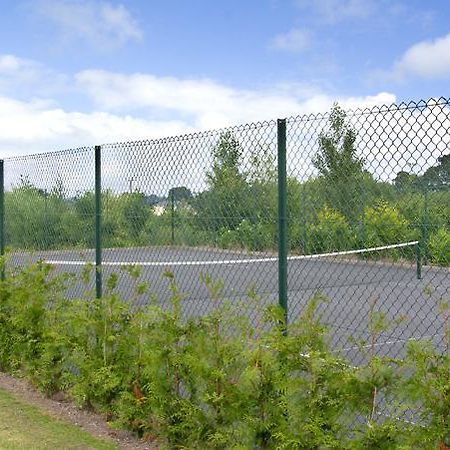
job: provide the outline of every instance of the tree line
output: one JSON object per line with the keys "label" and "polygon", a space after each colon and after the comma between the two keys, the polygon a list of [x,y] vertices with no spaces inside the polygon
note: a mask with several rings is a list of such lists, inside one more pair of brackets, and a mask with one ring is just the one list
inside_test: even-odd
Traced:
{"label": "tree line", "polygon": [[[311,161],[318,174],[303,182],[292,176],[288,177],[288,209],[289,239],[291,251],[305,254],[382,245],[420,239],[427,257],[442,265],[450,264],[450,155],[443,155],[422,174],[401,170],[392,182],[379,181],[367,169],[367,161],[358,154],[356,143],[358,133],[349,122],[344,111],[336,104],[330,113],[327,125],[318,137],[318,149]],[[102,233],[104,246],[167,245],[220,246],[226,248],[245,248],[251,250],[271,250],[277,247],[277,174],[275,157],[265,146],[256,144],[252,150],[246,150],[232,132],[228,131],[221,134],[216,145],[211,149],[212,167],[205,175],[206,189],[196,194],[185,186],[175,186],[164,196],[150,195],[138,191],[123,193],[104,191],[102,196],[103,210]],[[49,192],[37,188],[24,177],[5,196],[6,242],[12,248],[30,249],[81,248],[94,246],[95,197],[92,191],[73,197],[67,196],[62,182],[57,182]]]}

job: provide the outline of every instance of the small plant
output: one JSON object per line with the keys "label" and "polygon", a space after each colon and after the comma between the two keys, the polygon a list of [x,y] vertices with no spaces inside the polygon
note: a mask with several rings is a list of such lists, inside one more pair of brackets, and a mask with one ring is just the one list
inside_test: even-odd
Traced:
{"label": "small plant", "polygon": [[395,399],[401,375],[400,370],[400,361],[390,357],[379,355],[377,351],[377,345],[379,337],[394,325],[398,325],[402,318],[393,321],[388,319],[385,313],[376,309],[377,303],[376,298],[370,305],[368,324],[369,340],[358,342],[358,345],[366,363],[354,368],[350,385],[350,402],[356,414],[363,414],[364,422],[357,428],[353,445],[357,448],[386,449],[399,448],[404,440],[405,432],[408,427],[407,423],[401,420],[401,408],[387,414],[383,412],[382,405],[386,406],[386,400],[389,399],[391,404]]}
{"label": "small plant", "polygon": [[415,427],[411,436],[412,445],[425,445],[430,448],[439,448],[443,450],[450,448],[450,319],[450,308],[448,303],[441,299],[440,306],[442,321],[442,347],[436,346],[430,340],[410,341],[408,346],[406,358],[404,364],[410,374],[403,383],[403,392],[405,400],[411,402],[411,407],[417,412],[419,426]]}

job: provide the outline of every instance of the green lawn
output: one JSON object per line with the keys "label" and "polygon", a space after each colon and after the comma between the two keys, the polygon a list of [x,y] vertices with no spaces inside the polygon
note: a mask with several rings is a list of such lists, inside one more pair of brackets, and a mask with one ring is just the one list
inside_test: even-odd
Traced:
{"label": "green lawn", "polygon": [[103,449],[108,450],[119,449],[114,443],[96,438],[85,432],[76,426],[53,418],[38,409],[23,402],[0,388],[0,450],[18,450],[22,449],[33,450],[50,449],[55,450],[78,449]]}

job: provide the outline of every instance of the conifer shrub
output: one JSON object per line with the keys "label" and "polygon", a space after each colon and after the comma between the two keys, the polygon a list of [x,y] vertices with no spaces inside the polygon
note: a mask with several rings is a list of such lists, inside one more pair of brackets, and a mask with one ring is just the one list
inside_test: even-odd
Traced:
{"label": "conifer shrub", "polygon": [[[0,370],[26,377],[47,394],[63,391],[81,406],[101,411],[118,426],[125,427],[150,440],[157,439],[160,446],[170,448],[239,449],[368,449],[446,448],[449,444],[450,377],[449,308],[442,301],[443,333],[446,337],[444,348],[429,342],[411,342],[404,360],[380,356],[376,351],[378,338],[389,328],[397,325],[373,304],[367,324],[368,342],[357,342],[365,357],[365,363],[355,367],[330,346],[329,330],[322,324],[320,303],[328,301],[319,291],[296,320],[286,326],[283,322],[283,312],[274,305],[267,307],[251,286],[247,300],[240,304],[224,301],[223,283],[203,275],[203,281],[210,297],[207,314],[187,317],[183,305],[186,295],[178,289],[173,273],[166,273],[167,287],[171,294],[169,303],[161,303],[142,280],[140,268],[131,266],[124,269],[134,282],[134,291],[127,303],[117,293],[118,275],[112,274],[107,281],[104,297],[97,299],[91,293],[80,299],[66,300],[65,290],[73,277],[53,273],[50,266],[39,263],[9,276],[0,285]],[[87,267],[83,276],[87,281],[92,268]]]}

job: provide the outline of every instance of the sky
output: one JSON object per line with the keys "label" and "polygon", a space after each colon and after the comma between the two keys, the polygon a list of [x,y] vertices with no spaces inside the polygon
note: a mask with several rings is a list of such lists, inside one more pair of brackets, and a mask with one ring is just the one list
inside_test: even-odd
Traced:
{"label": "sky", "polygon": [[446,0],[207,0],[131,0],[127,1],[61,0],[0,0],[2,13],[0,17],[0,157],[56,150],[126,140],[162,137],[250,122],[327,111],[336,100],[347,109],[450,95],[450,1]]}

